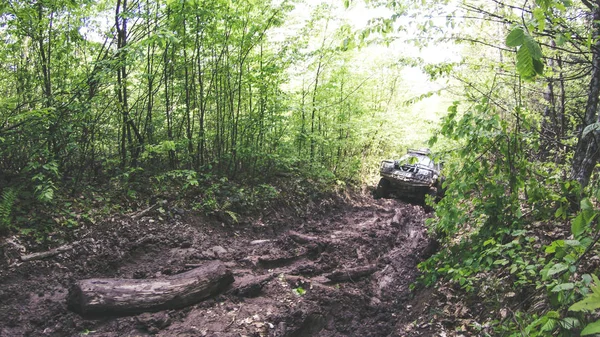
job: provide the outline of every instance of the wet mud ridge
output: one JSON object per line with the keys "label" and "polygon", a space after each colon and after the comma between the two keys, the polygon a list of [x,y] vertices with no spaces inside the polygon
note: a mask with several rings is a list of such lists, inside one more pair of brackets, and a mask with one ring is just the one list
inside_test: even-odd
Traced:
{"label": "wet mud ridge", "polygon": [[[393,200],[374,200],[364,197],[349,201],[317,205],[309,217],[301,220],[281,213],[239,224],[225,224],[187,214],[164,220],[150,214],[138,217],[115,217],[93,227],[80,229],[75,241],[46,256],[37,257],[15,238],[7,238],[0,245],[0,336],[290,336],[403,336],[397,327],[410,295],[409,286],[416,276],[416,264],[421,261],[429,246],[423,225],[426,215],[422,207]],[[173,280],[178,275],[212,263],[226,266],[234,280],[207,299],[181,308],[150,312],[119,314],[101,312],[92,317],[83,317],[66,305],[69,291],[78,280],[94,278],[116,278],[151,282],[155,280]],[[27,261],[23,261],[23,256],[35,256]]]}

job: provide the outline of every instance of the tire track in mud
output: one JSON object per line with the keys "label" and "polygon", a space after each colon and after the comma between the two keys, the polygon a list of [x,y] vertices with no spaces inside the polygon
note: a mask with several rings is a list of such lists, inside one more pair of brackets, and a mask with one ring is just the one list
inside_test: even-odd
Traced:
{"label": "tire track in mud", "polygon": [[[361,197],[342,203],[321,203],[307,219],[299,219],[287,214],[230,226],[189,215],[161,223],[150,216],[135,220],[124,217],[110,220],[100,226],[81,233],[93,243],[49,259],[7,266],[0,277],[0,336],[74,336],[85,334],[92,336],[281,336],[291,337],[316,336],[396,336],[395,325],[409,295],[408,287],[416,276],[416,265],[429,242],[422,223],[427,216],[421,207],[394,200],[373,200],[367,197]],[[69,285],[74,279],[95,277],[153,278],[183,272],[204,261],[221,259],[232,271],[236,280],[231,289],[222,295],[181,310],[170,310],[125,317],[109,317],[95,320],[83,318],[66,310],[65,298]],[[2,247],[5,256],[14,256],[15,245],[5,243]]]}

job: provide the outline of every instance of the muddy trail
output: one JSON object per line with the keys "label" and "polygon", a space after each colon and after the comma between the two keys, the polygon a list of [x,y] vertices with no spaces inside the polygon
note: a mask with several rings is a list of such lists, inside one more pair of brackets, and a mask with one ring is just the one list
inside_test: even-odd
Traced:
{"label": "muddy trail", "polygon": [[[290,336],[404,336],[412,303],[409,287],[417,275],[416,266],[431,248],[423,224],[427,215],[421,206],[408,204],[397,200],[376,200],[363,196],[336,200],[330,199],[312,207],[308,217],[299,218],[283,213],[273,213],[267,217],[230,224],[184,212],[168,216],[151,213],[113,217],[93,226],[80,228],[73,243],[54,255],[23,262],[21,257],[33,251],[13,236],[2,241],[0,249],[0,336]],[[188,271],[212,260],[223,261],[236,280],[217,296],[178,310],[166,310],[127,316],[83,317],[67,308],[67,294],[74,281],[89,278],[156,279]]]}

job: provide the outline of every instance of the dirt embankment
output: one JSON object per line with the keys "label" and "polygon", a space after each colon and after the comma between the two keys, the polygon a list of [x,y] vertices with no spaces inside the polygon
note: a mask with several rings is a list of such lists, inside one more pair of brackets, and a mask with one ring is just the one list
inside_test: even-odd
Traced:
{"label": "dirt embankment", "polygon": [[[0,249],[0,336],[221,336],[407,336],[402,324],[410,295],[409,286],[416,276],[416,266],[428,249],[429,243],[423,225],[426,215],[422,207],[393,200],[373,200],[367,196],[344,201],[327,201],[315,206],[310,216],[300,219],[284,214],[274,214],[267,218],[249,220],[239,224],[228,225],[187,213],[162,220],[150,213],[140,217],[115,217],[93,227],[80,229],[75,243],[55,255],[25,262],[20,261],[20,257],[31,252],[14,237],[2,241]],[[236,281],[226,291],[215,297],[179,310],[167,310],[130,316],[83,317],[68,310],[66,300],[69,288],[76,280],[99,277],[105,278],[158,279],[187,271],[210,260],[221,260],[231,271]]]}

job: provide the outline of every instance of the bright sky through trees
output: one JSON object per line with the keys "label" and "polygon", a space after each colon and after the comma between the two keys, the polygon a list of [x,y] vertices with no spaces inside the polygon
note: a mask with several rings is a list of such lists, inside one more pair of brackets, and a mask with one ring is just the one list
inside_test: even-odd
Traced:
{"label": "bright sky through trees", "polygon": [[[444,62],[459,62],[461,49],[450,42],[417,46],[409,40],[417,36],[416,27],[407,25],[407,32],[399,32],[389,31],[384,35],[374,32],[358,47],[347,52],[352,60],[347,63],[357,75],[371,73],[373,68],[381,68],[385,64],[389,64],[401,71],[395,76],[388,70],[388,77],[399,76],[398,87],[394,94],[397,107],[390,109],[388,120],[403,138],[399,143],[423,146],[429,134],[417,132],[406,125],[406,119],[419,120],[426,124],[435,125],[452,101],[442,90],[449,84],[445,80],[431,81],[422,69],[423,64],[434,64]],[[330,15],[330,19],[321,28],[317,35],[311,36],[308,50],[319,50],[323,41],[333,41],[337,29],[346,23],[352,27],[355,39],[360,40],[360,31],[370,29],[378,19],[388,19],[394,14],[391,10],[383,6],[375,8],[366,5],[364,1],[353,1],[347,9],[341,0],[311,0],[299,4],[289,14],[284,26],[274,29],[270,36],[273,41],[282,41],[290,37],[296,37],[314,15],[315,11],[320,11],[324,15]],[[297,88],[313,80],[311,76],[305,77],[299,74],[305,73],[309,63],[300,63],[295,67],[291,68],[292,74],[290,85]],[[407,24],[407,20],[400,17],[394,25],[396,30],[402,24]],[[446,16],[434,19],[441,26]],[[400,146],[396,155],[400,155],[403,150]],[[406,63],[406,58],[416,61]],[[382,70],[382,76],[386,76],[386,70]],[[330,8],[328,14],[325,14],[326,8]]]}

